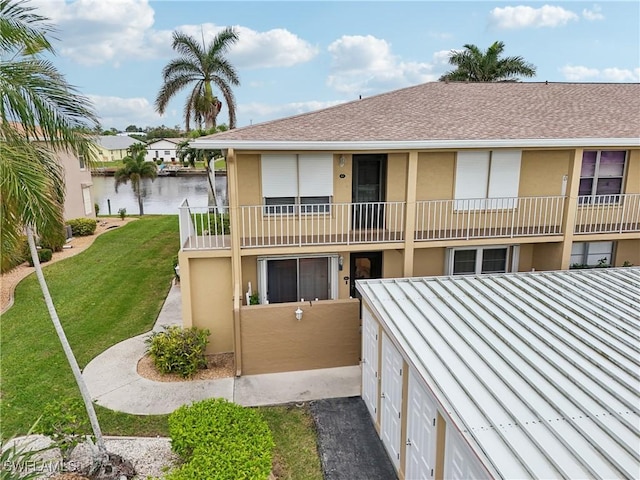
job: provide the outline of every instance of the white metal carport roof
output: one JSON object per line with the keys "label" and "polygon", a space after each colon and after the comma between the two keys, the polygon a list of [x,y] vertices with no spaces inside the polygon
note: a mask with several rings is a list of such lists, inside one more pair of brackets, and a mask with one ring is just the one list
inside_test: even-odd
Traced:
{"label": "white metal carport roof", "polygon": [[432,391],[475,452],[497,476],[504,478],[640,478],[640,268],[612,268],[604,269],[524,273],[481,276],[412,278],[358,281],[358,290]]}

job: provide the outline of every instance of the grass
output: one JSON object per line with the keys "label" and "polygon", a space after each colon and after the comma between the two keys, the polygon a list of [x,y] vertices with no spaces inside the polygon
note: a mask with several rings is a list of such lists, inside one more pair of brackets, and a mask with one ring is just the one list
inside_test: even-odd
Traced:
{"label": "grass", "polygon": [[[172,260],[178,249],[178,222],[175,216],[148,216],[97,238],[93,246],[81,254],[46,267],[44,273],[59,316],[81,368],[102,351],[120,341],[150,330],[158,314],[170,285],[173,274]],[[0,350],[2,382],[2,433],[4,437],[25,433],[37,419],[45,405],[55,399],[80,396],[47,312],[35,274],[30,276],[18,284],[15,294],[15,304],[0,320],[1,331]],[[140,417],[112,412],[100,408],[98,413],[104,433],[125,435],[140,434],[160,434],[166,432],[166,417]]]}
{"label": "grass", "polygon": [[[150,330],[158,314],[170,285],[173,274],[173,259],[178,247],[178,225],[176,216],[146,216],[101,236],[84,253],[45,267],[45,276],[60,318],[81,368],[97,355],[119,341]],[[18,284],[15,294],[15,304],[0,320],[1,335],[0,342],[1,403],[0,420],[2,438],[26,433],[42,413],[44,406],[53,401],[66,398],[81,398],[48,315],[35,274],[30,276]],[[312,418],[307,407],[277,406],[258,408],[271,428],[276,446],[274,454],[278,478],[282,480],[307,479],[323,479],[316,444],[316,434]],[[125,436],[168,436],[167,415],[141,416],[126,414],[95,406],[103,434]]]}

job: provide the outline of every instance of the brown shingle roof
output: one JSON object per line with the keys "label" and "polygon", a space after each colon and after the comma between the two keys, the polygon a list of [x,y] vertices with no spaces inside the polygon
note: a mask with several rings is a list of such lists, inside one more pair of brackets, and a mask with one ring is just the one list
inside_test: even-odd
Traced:
{"label": "brown shingle roof", "polygon": [[423,84],[343,104],[326,109],[215,134],[201,139],[220,141],[222,148],[227,141],[282,142],[354,142],[460,140],[613,138],[631,140],[640,138],[640,84],[554,83],[455,83],[435,82]]}

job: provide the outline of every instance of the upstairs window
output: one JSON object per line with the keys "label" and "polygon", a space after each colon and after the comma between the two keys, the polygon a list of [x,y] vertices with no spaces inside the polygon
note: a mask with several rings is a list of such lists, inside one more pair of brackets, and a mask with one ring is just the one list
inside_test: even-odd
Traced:
{"label": "upstairs window", "polygon": [[461,151],[457,153],[455,188],[456,210],[472,210],[516,208],[519,189],[520,171],[522,151],[518,150],[498,150],[496,151]]}
{"label": "upstairs window", "polygon": [[79,166],[81,170],[85,170],[86,168],[86,164],[84,155],[80,155],[78,156]]}
{"label": "upstairs window", "polygon": [[261,158],[262,190],[265,206],[265,213],[274,215],[295,213],[299,209],[301,213],[325,213],[329,211],[329,206],[333,192],[333,154],[264,154]]}
{"label": "upstairs window", "polygon": [[626,151],[584,151],[583,155],[579,189],[579,196],[584,197],[580,199],[580,203],[587,203],[594,199],[585,198],[596,195],[604,195],[596,201],[605,203],[618,201],[617,195],[622,194],[622,189],[625,169],[626,157]]}

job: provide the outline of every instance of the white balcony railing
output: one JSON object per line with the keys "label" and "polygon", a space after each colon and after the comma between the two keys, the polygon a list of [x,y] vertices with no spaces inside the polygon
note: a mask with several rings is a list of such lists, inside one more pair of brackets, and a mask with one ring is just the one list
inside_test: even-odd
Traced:
{"label": "white balcony railing", "polygon": [[640,231],[640,194],[621,194],[617,195],[600,195],[579,197],[579,202],[576,214],[575,228],[574,233],[579,234],[606,233],[624,233]]}
{"label": "white balcony railing", "polygon": [[395,242],[404,241],[404,202],[372,202],[368,203],[337,203],[294,205],[261,205],[240,207],[240,223],[242,227],[241,246],[246,248],[274,246],[290,246]]}
{"label": "white balcony railing", "polygon": [[483,238],[515,237],[547,235],[562,235],[562,222],[565,197],[559,196],[546,196],[544,197],[532,197],[421,201],[417,203],[415,240],[422,241]]}
{"label": "white balcony railing", "polygon": [[181,246],[183,250],[218,249],[228,249],[231,245],[230,237],[228,207],[190,207],[187,200],[184,200],[179,209],[179,222]]}

